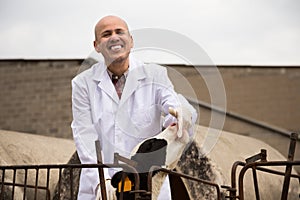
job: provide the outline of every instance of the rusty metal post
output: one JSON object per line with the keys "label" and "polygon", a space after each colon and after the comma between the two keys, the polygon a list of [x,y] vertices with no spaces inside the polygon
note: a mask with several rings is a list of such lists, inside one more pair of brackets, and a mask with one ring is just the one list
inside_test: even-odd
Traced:
{"label": "rusty metal post", "polygon": [[[263,149],[262,148],[260,153],[253,156],[250,156],[252,157],[246,159],[246,164],[253,163],[260,160],[260,162],[267,162],[267,150]],[[260,200],[260,196],[259,191],[258,182],[256,168],[254,165],[252,168],[253,181],[254,183],[255,195],[257,200]]]}
{"label": "rusty metal post", "polygon": [[16,169],[13,169],[13,180],[12,193],[12,199],[14,199],[15,188],[16,180]]}
{"label": "rusty metal post", "polygon": [[237,167],[240,166],[245,166],[245,163],[240,161],[236,161],[233,165],[231,171],[231,188],[227,189],[229,190],[229,198],[232,200],[238,199],[237,198],[236,194],[237,190],[236,177]]}
{"label": "rusty metal post", "polygon": [[74,199],[73,188],[73,184],[74,186],[73,181],[73,168],[67,168],[69,169],[70,177],[70,191],[71,199]]}
{"label": "rusty metal post", "polygon": [[[100,185],[102,200],[107,200],[106,190],[104,174],[104,171],[102,167],[98,167],[99,178],[100,180]],[[95,143],[97,158],[97,163],[99,164],[103,164],[101,149],[100,141],[98,140],[96,140]]]}
{"label": "rusty metal post", "polygon": [[24,183],[24,187],[23,200],[26,200],[26,196],[27,194],[26,195],[27,189],[27,182],[28,170],[26,167],[25,172]]}
{"label": "rusty metal post", "polygon": [[[282,191],[281,198],[281,200],[286,200],[288,196],[288,190],[290,182],[291,175],[292,169],[292,165],[286,165],[285,175],[284,180]],[[295,150],[296,146],[296,142],[298,138],[298,134],[296,133],[292,133],[291,136],[290,145],[288,155],[288,157],[287,161],[293,161],[294,159]]]}
{"label": "rusty metal post", "polygon": [[4,199],[4,188],[5,174],[5,169],[2,169],[2,177],[1,184],[1,188],[0,192],[1,191],[0,193],[1,197],[0,195],[0,200]]}
{"label": "rusty metal post", "polygon": [[256,169],[257,168],[253,167],[252,168],[253,179],[255,192],[256,200],[260,200],[260,195],[259,191],[258,182]]}
{"label": "rusty metal post", "polygon": [[267,160],[267,151],[265,149],[261,149],[261,152],[260,153],[250,157],[245,160],[246,162],[246,164],[252,163],[260,160],[262,162],[266,162]]}
{"label": "rusty metal post", "polygon": [[34,169],[36,170],[36,175],[35,179],[36,177],[35,181],[35,185],[34,200],[36,200],[38,197],[38,188],[39,174],[39,168]]}
{"label": "rusty metal post", "polygon": [[[47,173],[46,177],[47,175],[46,182],[46,190],[50,189],[49,188],[50,172],[50,167],[47,167]],[[47,193],[46,195],[46,200],[50,200],[50,195],[48,199],[47,197]]]}

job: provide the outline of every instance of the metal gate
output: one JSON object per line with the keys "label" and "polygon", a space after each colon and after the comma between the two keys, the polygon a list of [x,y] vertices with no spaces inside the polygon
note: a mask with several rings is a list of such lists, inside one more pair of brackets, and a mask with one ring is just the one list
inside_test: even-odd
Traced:
{"label": "metal gate", "polygon": [[[256,199],[260,200],[260,194],[257,176],[257,171],[259,171],[284,177],[284,181],[281,194],[281,200],[288,200],[288,191],[291,178],[298,179],[300,188],[300,174],[292,174],[292,166],[300,166],[300,161],[294,161],[296,142],[298,138],[298,134],[293,133],[291,137],[289,152],[287,161],[267,161],[267,151],[262,149],[260,153],[249,158],[244,162],[238,161],[233,164],[231,174],[231,186],[219,185],[213,182],[201,179],[184,174],[162,168],[154,165],[149,171],[148,180],[148,191],[139,190],[140,181],[138,172],[136,171],[134,162],[116,154],[115,155],[115,160],[113,164],[102,164],[101,153],[97,153],[98,164],[70,164],[48,165],[29,165],[7,166],[0,166],[0,200],[15,199],[43,199],[47,200],[54,199],[77,199],[78,184],[74,183],[74,179],[79,178],[74,174],[84,168],[93,168],[98,169],[102,196],[104,200],[106,199],[106,194],[103,171],[103,168],[122,168],[135,174],[134,190],[132,191],[135,195],[135,199],[151,199],[152,175],[153,171],[161,171],[170,175],[209,185],[214,188],[215,194],[215,199],[245,200],[244,191],[243,192],[244,176],[247,170],[252,170],[253,179],[253,183],[255,190]],[[285,166],[285,172],[270,169],[269,166]],[[96,146],[97,152],[101,152],[99,144],[96,141]],[[238,167],[242,167],[238,175],[237,172]],[[63,181],[69,182],[66,185]],[[68,193],[68,198],[64,195]],[[54,185],[50,183],[55,183]]]}

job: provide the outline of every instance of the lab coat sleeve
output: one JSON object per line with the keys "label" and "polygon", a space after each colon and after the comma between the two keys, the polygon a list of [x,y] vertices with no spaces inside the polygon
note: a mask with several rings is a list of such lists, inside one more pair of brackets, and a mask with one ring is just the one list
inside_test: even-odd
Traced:
{"label": "lab coat sleeve", "polygon": [[[97,127],[99,122],[93,123],[91,111],[91,107],[87,85],[84,80],[79,77],[72,79],[72,104],[73,120],[71,126],[76,147],[78,155],[82,164],[93,164],[97,163],[97,159],[95,147],[95,141],[98,140]],[[81,174],[84,174],[84,176],[80,176],[80,184],[79,188],[78,199],[95,199],[96,195],[94,191],[96,187],[99,182],[97,169],[91,168],[83,168]],[[104,170],[105,174],[105,177],[109,177],[107,170]]]}
{"label": "lab coat sleeve", "polygon": [[[198,115],[195,108],[191,105],[189,103],[182,94],[178,94],[178,98],[179,102],[180,102],[178,107],[175,106],[172,108],[178,109],[176,108],[180,109],[179,107],[184,107],[191,113],[192,117],[191,122],[191,126],[188,130],[188,132],[191,139],[194,135],[193,128],[196,122]],[[164,118],[163,127],[166,127],[171,124],[177,122],[177,119],[172,115],[168,113]],[[185,119],[183,120],[187,120],[189,119]]]}
{"label": "lab coat sleeve", "polygon": [[98,135],[96,129],[97,124],[93,124],[91,114],[91,107],[90,102],[88,96],[88,92],[87,87],[82,80],[72,79],[72,102],[73,120],[71,125],[72,129],[73,135],[79,158],[83,164],[88,164],[97,163],[97,160],[95,148],[95,141],[98,140]]}
{"label": "lab coat sleeve", "polygon": [[[194,125],[197,119],[197,113],[195,108],[190,104],[189,103],[184,96],[175,92],[174,87],[167,75],[167,70],[163,70],[162,74],[163,75],[159,76],[163,78],[160,80],[164,82],[164,86],[161,92],[162,102],[162,109],[165,115],[166,115],[164,119],[163,126],[165,128],[171,124],[178,121],[177,120],[177,119],[169,113],[169,107],[175,108],[184,107],[190,111],[192,115],[192,126]],[[194,135],[193,134],[192,128],[190,128],[189,133],[190,136]]]}

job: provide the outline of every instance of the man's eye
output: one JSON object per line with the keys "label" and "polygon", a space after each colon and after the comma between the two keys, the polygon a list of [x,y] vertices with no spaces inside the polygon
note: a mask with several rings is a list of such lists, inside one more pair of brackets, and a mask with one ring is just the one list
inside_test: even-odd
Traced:
{"label": "man's eye", "polygon": [[112,34],[108,33],[104,33],[103,32],[102,37],[108,37]]}
{"label": "man's eye", "polygon": [[125,31],[118,31],[117,34],[121,35],[125,34]]}

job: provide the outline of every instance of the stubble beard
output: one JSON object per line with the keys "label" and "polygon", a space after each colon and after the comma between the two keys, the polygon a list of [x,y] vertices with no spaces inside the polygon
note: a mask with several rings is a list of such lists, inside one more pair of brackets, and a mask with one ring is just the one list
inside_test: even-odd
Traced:
{"label": "stubble beard", "polygon": [[121,55],[115,58],[109,58],[104,60],[106,60],[106,64],[107,66],[111,66],[114,65],[112,66],[120,65],[120,66],[124,64],[125,64],[129,57],[129,53],[130,55],[129,51],[128,53]]}

